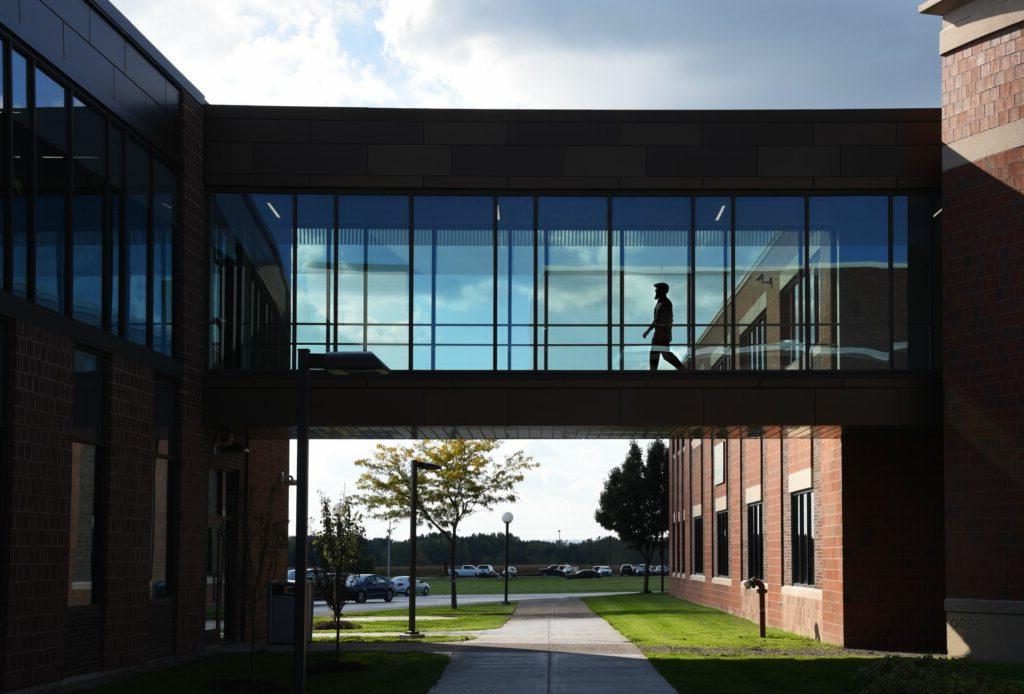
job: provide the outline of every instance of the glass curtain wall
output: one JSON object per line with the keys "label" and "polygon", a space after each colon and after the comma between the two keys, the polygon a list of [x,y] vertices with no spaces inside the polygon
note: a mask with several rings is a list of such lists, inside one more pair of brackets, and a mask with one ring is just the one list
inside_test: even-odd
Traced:
{"label": "glass curtain wall", "polygon": [[[641,196],[261,195],[220,193],[212,196],[211,365],[215,368],[284,368],[295,364],[295,350],[373,350],[393,370],[648,370],[651,345],[642,335],[653,320],[654,283],[667,283],[674,311],[670,347],[686,370],[930,369],[935,320],[933,257],[936,251],[932,198],[873,196]],[[275,335],[261,343],[256,335]]]}
{"label": "glass curtain wall", "polygon": [[[3,289],[47,308],[167,354],[172,353],[173,251],[178,176],[145,145],[133,140],[84,94],[76,93],[63,79],[38,66],[33,56],[19,51],[2,38],[4,92],[9,97],[2,99],[4,152],[11,168],[1,167],[0,220],[4,220],[0,259]],[[1,206],[9,204],[7,219]]]}

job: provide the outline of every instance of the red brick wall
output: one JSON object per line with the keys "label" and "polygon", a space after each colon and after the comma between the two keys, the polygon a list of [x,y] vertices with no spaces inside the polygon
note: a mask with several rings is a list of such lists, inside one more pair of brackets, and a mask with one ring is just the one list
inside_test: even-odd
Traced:
{"label": "red brick wall", "polygon": [[927,429],[846,428],[843,432],[843,514],[842,518],[846,646],[944,652],[946,640],[943,602],[945,595],[943,548],[943,493],[939,431]]}
{"label": "red brick wall", "polygon": [[[1024,241],[1024,145],[943,173],[943,342],[946,569],[947,597],[1024,600],[1024,586],[1006,578],[1024,572],[1024,411],[1019,399],[1024,387]],[[950,144],[966,137],[1024,118],[1024,26],[1017,25],[943,56],[943,142]]]}
{"label": "red brick wall", "polygon": [[67,580],[71,470],[69,441],[71,406],[72,343],[29,324],[10,324],[8,410],[6,478],[5,489],[8,495],[0,510],[8,533],[0,564],[7,572],[3,629],[6,647],[1,670],[5,673],[3,686],[10,689],[32,685],[60,674],[67,616]]}
{"label": "red brick wall", "polygon": [[986,40],[973,43],[942,57],[942,141],[948,143],[1021,119],[1024,114],[1024,81],[1021,77],[1021,67],[1024,63],[1024,27],[1017,25],[990,37]]}

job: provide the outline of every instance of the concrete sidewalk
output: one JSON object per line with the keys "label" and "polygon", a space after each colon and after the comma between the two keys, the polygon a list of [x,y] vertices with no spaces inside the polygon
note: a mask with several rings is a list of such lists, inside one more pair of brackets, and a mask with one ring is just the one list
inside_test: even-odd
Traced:
{"label": "concrete sidewalk", "polygon": [[435,694],[497,694],[501,693],[562,694],[608,692],[629,692],[633,694],[669,694],[675,691],[644,657],[640,650],[589,609],[580,598],[568,598],[533,600],[520,603],[513,617],[502,628],[482,633],[472,644],[472,649],[458,649],[451,653],[452,661],[431,691]]}

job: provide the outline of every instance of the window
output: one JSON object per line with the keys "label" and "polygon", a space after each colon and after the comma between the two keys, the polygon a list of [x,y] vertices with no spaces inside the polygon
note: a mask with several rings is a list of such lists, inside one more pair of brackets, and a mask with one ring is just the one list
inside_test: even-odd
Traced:
{"label": "window", "polygon": [[540,353],[539,368],[546,370],[604,370],[609,368],[608,336],[609,276],[608,200],[603,197],[545,197],[538,200],[538,296],[542,326],[538,338]]}
{"label": "window", "polygon": [[494,359],[493,303],[494,283],[494,200],[489,196],[416,196],[414,204],[414,241],[413,368],[434,370],[457,369],[492,370]]}
{"label": "window", "polygon": [[339,197],[339,288],[337,340],[341,349],[350,349],[357,345],[374,352],[392,369],[409,369],[410,254],[409,201],[407,196],[354,196]]}
{"label": "window", "polygon": [[535,370],[535,307],[534,200],[528,197],[499,197],[496,204],[497,244],[497,369],[502,370]]}
{"label": "window", "polygon": [[152,289],[152,348],[156,351],[169,355],[172,351],[172,319],[173,275],[172,256],[175,219],[176,189],[176,180],[172,171],[155,159],[153,163],[152,238]]}
{"label": "window", "polygon": [[714,442],[713,449],[713,484],[717,485],[724,484],[726,477],[726,443],[723,441]]}
{"label": "window", "polygon": [[716,569],[716,576],[729,577],[729,544],[728,521],[728,511],[724,510],[716,512],[715,519]]}
{"label": "window", "polygon": [[[686,197],[621,196],[612,198],[612,271],[611,296],[613,369],[649,370],[650,339],[642,339],[643,331],[650,325],[653,313],[653,285],[659,281],[669,284],[668,298],[672,303],[673,324],[671,332],[671,350],[684,364],[688,359],[688,297],[690,277],[690,247],[691,199]],[[660,369],[675,368],[662,359]]]}
{"label": "window", "polygon": [[68,607],[92,604],[95,600],[96,574],[99,563],[96,559],[97,540],[96,503],[97,451],[101,441],[103,404],[102,369],[99,356],[81,350],[74,352],[72,419],[71,481],[69,545]]}
{"label": "window", "polygon": [[[604,370],[649,369],[650,337],[641,337],[652,319],[654,282],[668,282],[673,318],[670,348],[685,367],[697,370],[868,369],[929,368],[935,327],[933,256],[938,252],[933,223],[923,218],[930,197],[880,196],[674,196],[320,195],[217,193],[211,197],[210,365],[225,368],[284,368],[293,364],[295,348],[372,350],[392,369]],[[150,306],[153,349],[167,351],[170,343],[170,251],[163,245],[174,225],[173,202],[163,205],[161,164],[150,157],[154,192],[128,196],[126,274],[111,280],[129,285],[121,310]],[[145,250],[152,252],[152,297],[131,288],[134,269]],[[144,213],[152,217],[152,248],[141,243]],[[892,205],[894,249],[890,271],[888,206]],[[140,312],[128,332],[140,335],[145,325]]]}
{"label": "window", "polygon": [[747,505],[747,573],[748,577],[764,578],[763,559],[763,503],[752,503]]}
{"label": "window", "polygon": [[835,197],[811,197],[810,202],[810,225],[811,313],[816,316],[812,348],[812,369],[884,369],[889,367],[890,333],[889,307],[890,303],[888,198],[882,196],[839,196]]}
{"label": "window", "polygon": [[38,68],[35,72],[36,161],[35,232],[35,300],[39,304],[57,311],[64,311],[65,288],[66,198],[69,168],[66,90]]}
{"label": "window", "polygon": [[703,517],[695,517],[692,522],[693,528],[693,569],[692,573],[700,575],[704,573],[704,555],[703,532]]}
{"label": "window", "polygon": [[106,178],[107,121],[94,110],[76,98],[72,101],[73,162],[74,196],[72,202],[72,314],[75,319],[99,327],[103,323],[104,230],[104,190]]}
{"label": "window", "polygon": [[694,249],[695,286],[694,295],[694,335],[695,367],[699,370],[723,370],[731,367],[731,317],[729,313],[729,292],[732,258],[732,247],[730,240],[733,207],[731,198],[702,198],[696,198],[695,209],[696,225]]}
{"label": "window", "polygon": [[30,157],[33,123],[29,94],[30,72],[29,64],[25,57],[12,49],[11,57],[12,145],[12,203],[10,232],[12,239],[12,276],[10,285],[13,293],[23,297],[28,295],[28,272],[29,258],[28,247],[29,201],[32,194],[32,179],[30,175]]}
{"label": "window", "polygon": [[735,269],[732,306],[735,315],[737,336],[748,341],[749,356],[739,351],[738,360],[750,369],[783,369],[783,352],[791,351],[792,345],[783,343],[782,333],[783,303],[788,298],[783,296],[782,289],[801,274],[804,264],[805,199],[801,197],[779,197],[760,196],[736,198],[735,249]]}
{"label": "window", "polygon": [[155,454],[153,494],[151,592],[153,598],[169,597],[171,593],[169,572],[170,518],[171,483],[175,424],[175,404],[176,390],[173,383],[163,377],[156,380],[154,408],[154,450]]}
{"label": "window", "polygon": [[812,491],[806,491],[793,494],[791,501],[791,526],[792,584],[814,585],[814,551]]}

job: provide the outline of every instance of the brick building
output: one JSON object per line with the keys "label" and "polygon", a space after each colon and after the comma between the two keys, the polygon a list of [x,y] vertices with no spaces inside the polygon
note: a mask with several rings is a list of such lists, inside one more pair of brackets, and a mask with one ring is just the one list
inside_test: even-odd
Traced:
{"label": "brick building", "polygon": [[[312,377],[312,433],[322,437],[667,437],[671,439],[671,591],[752,618],[757,605],[740,580],[759,573],[769,585],[768,623],[835,643],[1007,658],[1022,629],[1024,596],[1009,579],[1024,562],[1021,420],[1021,204],[1023,8],[1016,2],[933,0],[921,10],[943,15],[943,109],[792,111],[510,111],[213,106],[106,0],[11,0],[0,3],[3,104],[0,145],[0,336],[0,689],[14,689],[201,651],[205,645],[249,635],[240,611],[242,542],[238,528],[246,508],[265,507],[279,521],[287,512],[280,481],[294,428],[296,350],[372,350],[391,367],[388,377]],[[682,372],[648,372],[651,284],[667,281],[675,305],[673,342]]]}

